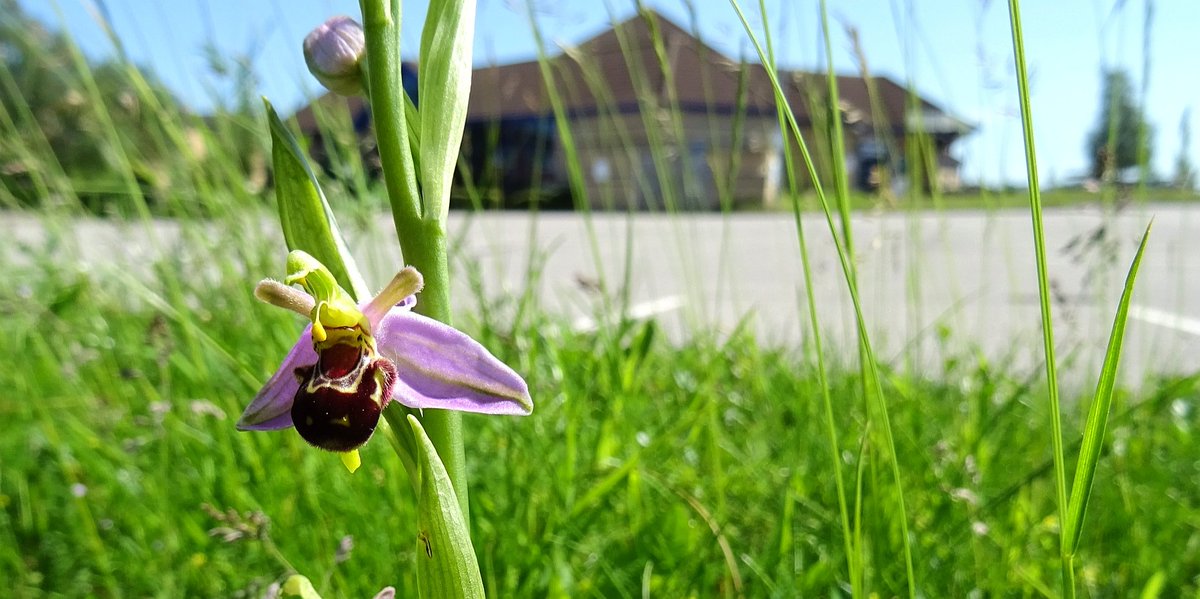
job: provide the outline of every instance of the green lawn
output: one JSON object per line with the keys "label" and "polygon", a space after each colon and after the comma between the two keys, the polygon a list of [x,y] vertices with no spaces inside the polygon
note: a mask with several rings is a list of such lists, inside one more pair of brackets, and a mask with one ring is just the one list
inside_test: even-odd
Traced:
{"label": "green lawn", "polygon": [[[942,194],[937,200],[923,194],[915,205],[911,196],[891,197],[885,194],[851,193],[851,203],[855,210],[866,210],[903,211],[912,209],[971,210],[1028,209],[1029,201],[1027,192],[1023,190],[1007,191],[968,191]],[[1193,190],[1170,188],[1148,188],[1140,191],[1136,187],[1124,190],[1109,190],[1102,193],[1085,191],[1081,189],[1055,189],[1042,191],[1042,206],[1050,207],[1127,206],[1141,202],[1164,203],[1200,203],[1200,194]],[[801,208],[807,211],[819,211],[820,207],[812,193],[801,196]],[[791,210],[790,199],[784,197],[774,209],[787,212]]]}
{"label": "green lawn", "polygon": [[[0,371],[0,575],[10,596],[258,597],[293,570],[309,576],[326,597],[368,597],[386,584],[412,596],[416,550],[414,503],[403,471],[380,439],[364,448],[365,467],[351,477],[334,456],[309,449],[294,432],[237,433],[232,422],[299,332],[299,318],[253,301],[250,286],[279,267],[275,248],[230,236],[194,237],[193,250],[156,266],[150,284],[133,283],[113,273],[80,273],[63,248],[35,248],[4,258],[0,295],[5,331],[0,340],[9,367]],[[537,409],[531,418],[466,417],[473,535],[489,597],[759,597],[846,596],[849,587],[816,370],[799,348],[767,348],[745,333],[721,341],[700,331],[683,346],[671,346],[647,323],[578,334],[534,309],[518,327],[466,317],[461,323],[529,380]],[[1042,374],[976,360],[966,345],[937,381],[883,369],[904,486],[919,589],[925,597],[1038,596],[1058,587],[1057,527]],[[1169,597],[1200,594],[1199,378],[1151,381],[1137,394],[1119,393],[1078,561],[1079,582],[1090,597],[1121,597],[1159,588]],[[869,443],[857,369],[832,373],[831,383],[847,487],[859,507],[868,586],[884,597],[905,592],[905,572],[888,463]],[[1066,440],[1077,442],[1086,404],[1068,397]]]}

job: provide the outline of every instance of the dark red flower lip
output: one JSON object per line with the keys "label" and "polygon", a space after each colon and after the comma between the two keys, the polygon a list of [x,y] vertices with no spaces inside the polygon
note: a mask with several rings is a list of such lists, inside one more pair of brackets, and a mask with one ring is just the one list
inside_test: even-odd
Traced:
{"label": "dark red flower lip", "polygon": [[343,376],[331,377],[321,371],[327,356],[322,352],[317,365],[297,369],[297,375],[301,380],[291,408],[291,417],[297,431],[306,442],[318,448],[338,452],[346,452],[359,448],[369,440],[378,424],[383,409],[391,396],[391,389],[396,379],[396,369],[390,361],[379,357],[369,362],[364,354],[354,368],[347,370]]}

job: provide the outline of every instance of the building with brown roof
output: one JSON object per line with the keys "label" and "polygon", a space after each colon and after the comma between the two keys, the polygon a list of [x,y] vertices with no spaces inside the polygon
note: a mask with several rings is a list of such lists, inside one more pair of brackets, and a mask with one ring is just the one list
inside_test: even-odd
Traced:
{"label": "building with brown roof", "polygon": [[[647,11],[547,60],[479,68],[474,71],[463,143],[457,202],[486,206],[519,206],[534,200],[564,207],[585,204],[593,208],[690,209],[772,205],[787,190],[783,145],[772,86],[762,66],[731,60],[658,13]],[[911,171],[906,156],[921,149],[924,183],[952,189],[958,185],[958,163],[951,157],[950,145],[973,128],[890,79],[838,76],[837,117],[843,121],[850,178],[858,188],[871,189]],[[779,80],[824,181],[829,170],[828,106],[825,75],[780,70]],[[366,132],[365,104],[351,102],[352,122]],[[298,115],[306,135],[319,135],[310,108]],[[805,174],[800,186],[810,185]]]}

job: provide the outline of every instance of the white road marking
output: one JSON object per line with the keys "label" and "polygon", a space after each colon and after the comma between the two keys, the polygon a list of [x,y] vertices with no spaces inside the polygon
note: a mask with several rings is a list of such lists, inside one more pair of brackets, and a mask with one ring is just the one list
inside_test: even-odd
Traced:
{"label": "white road marking", "polygon": [[1139,305],[1131,305],[1127,316],[1147,323],[1161,326],[1192,335],[1200,336],[1200,319],[1192,318],[1158,309]]}
{"label": "white road marking", "polygon": [[[630,305],[626,316],[633,320],[642,320],[679,309],[685,305],[684,297],[677,295],[672,295]],[[579,332],[595,331],[597,327],[595,320],[587,316],[580,316],[573,321],[573,329]]]}

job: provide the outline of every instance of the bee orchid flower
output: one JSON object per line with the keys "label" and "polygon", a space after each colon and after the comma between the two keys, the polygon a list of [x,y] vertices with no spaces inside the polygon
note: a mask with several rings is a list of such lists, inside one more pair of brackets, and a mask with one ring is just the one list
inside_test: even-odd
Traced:
{"label": "bee orchid flower", "polygon": [[345,454],[355,451],[370,439],[387,404],[393,400],[413,409],[437,408],[489,414],[528,415],[533,408],[526,381],[475,340],[450,326],[411,311],[423,282],[419,272],[407,266],[375,297],[360,305],[338,285],[330,271],[313,257],[297,249],[288,256],[288,275],[283,283],[264,279],[254,293],[262,301],[302,314],[311,320],[280,366],[247,407],[237,424],[239,430],[277,430],[294,426],[304,440],[315,447]]}

